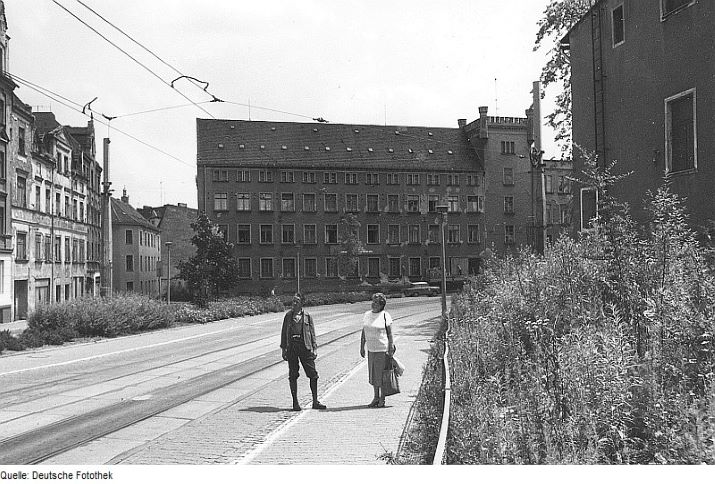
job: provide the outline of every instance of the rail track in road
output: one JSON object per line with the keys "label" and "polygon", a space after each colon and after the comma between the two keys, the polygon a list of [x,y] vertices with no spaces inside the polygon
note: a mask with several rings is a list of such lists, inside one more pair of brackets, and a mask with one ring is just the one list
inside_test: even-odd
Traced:
{"label": "rail track in road", "polygon": [[[180,405],[277,365],[283,363],[279,349],[264,352],[240,362],[218,369],[157,389],[149,395],[143,395],[113,403],[80,415],[71,416],[56,422],[0,440],[0,465],[19,465],[36,464],[157,415]],[[149,368],[136,369],[136,363],[128,362],[112,380],[116,380],[174,365],[178,362],[189,363],[194,360],[249,345],[259,344],[265,340],[275,341],[275,334],[267,337],[256,338],[236,344],[235,338],[224,339],[227,343],[215,348]],[[320,334],[321,348],[358,334],[362,328],[352,325]],[[80,381],[77,375],[58,377],[50,383],[54,386],[63,382],[71,384]],[[21,393],[26,392],[28,386],[13,389],[7,397],[21,398]],[[393,318],[397,320],[412,317],[408,315]],[[144,363],[150,361],[152,355],[147,355]],[[30,385],[41,390],[42,384]],[[135,369],[127,372],[127,366]],[[121,387],[110,391],[118,392]],[[128,382],[126,387],[133,386]]]}

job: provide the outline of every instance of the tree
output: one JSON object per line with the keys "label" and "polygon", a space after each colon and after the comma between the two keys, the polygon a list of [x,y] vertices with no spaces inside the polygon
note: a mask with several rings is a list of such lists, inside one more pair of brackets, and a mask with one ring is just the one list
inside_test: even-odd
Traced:
{"label": "tree", "polygon": [[235,286],[238,281],[238,267],[233,252],[234,245],[225,241],[217,226],[211,223],[206,214],[202,213],[191,226],[195,233],[191,240],[196,249],[196,254],[187,261],[179,262],[178,267],[180,272],[179,277],[187,281],[193,299],[196,304],[203,307],[207,304],[209,294],[217,295],[219,290]]}
{"label": "tree", "polygon": [[549,85],[561,83],[560,92],[556,97],[554,111],[546,116],[548,125],[556,131],[555,140],[560,145],[562,152],[570,154],[572,121],[571,74],[569,54],[561,48],[560,41],[577,21],[587,12],[595,0],[551,0],[544,12],[543,16],[537,23],[539,28],[533,50],[536,51],[549,44],[548,60],[542,71],[540,78],[543,87],[542,98],[545,94],[545,90]]}
{"label": "tree", "polygon": [[354,274],[358,265],[359,257],[365,250],[363,245],[359,238],[359,231],[361,224],[353,214],[347,214],[339,220],[340,250],[338,257],[339,273],[345,276]]}

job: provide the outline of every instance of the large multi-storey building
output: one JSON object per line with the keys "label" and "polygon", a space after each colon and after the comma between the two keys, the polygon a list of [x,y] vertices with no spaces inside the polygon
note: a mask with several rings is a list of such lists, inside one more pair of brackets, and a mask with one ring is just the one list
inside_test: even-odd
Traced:
{"label": "large multi-storey building", "polygon": [[8,57],[8,48],[7,23],[5,15],[4,3],[0,0],[0,322],[8,322],[12,320],[12,277],[11,272],[13,247],[11,218],[12,178],[8,178],[8,162],[12,155],[12,147],[11,138],[13,134],[8,127],[8,123],[12,118],[13,91],[17,86],[9,77],[7,73]]}
{"label": "large multi-storey building", "polygon": [[[660,184],[665,173],[670,175],[674,191],[687,198],[687,206],[695,229],[715,218],[715,199],[713,195],[715,138],[712,133],[715,116],[715,65],[712,58],[715,51],[715,3],[711,1],[681,0],[599,0],[571,29],[563,41],[563,46],[570,51],[574,143],[598,155],[601,168],[617,159],[616,172],[633,172],[624,182],[613,186],[613,193],[630,204],[635,219],[643,223],[649,219],[642,202],[648,190],[654,191]],[[597,207],[595,190],[587,186],[579,186],[574,205],[574,225],[577,230],[588,227]],[[583,159],[574,152],[574,168],[577,173],[581,171]]]}
{"label": "large multi-storey building", "polygon": [[139,212],[129,205],[129,199],[124,189],[123,196],[119,199],[111,198],[112,227],[112,256],[113,292],[118,293],[138,293],[151,296],[159,296],[159,276],[157,270],[160,266],[161,248],[162,243],[160,230],[144,218]]}
{"label": "large multi-storey building", "polygon": [[[445,239],[448,277],[462,277],[478,272],[486,248],[504,252],[532,242],[535,222],[530,210],[535,195],[530,189],[529,149],[533,140],[532,119],[487,116],[487,108],[480,108],[480,118],[470,124],[460,118],[457,128],[446,128],[213,120],[197,120],[198,152],[198,205],[236,247],[240,276],[245,282],[240,291],[263,292],[282,285],[296,287],[298,277],[304,290],[333,288],[338,279],[374,282],[387,278],[438,279],[442,265],[442,216],[437,207],[446,207]],[[341,250],[340,221],[350,213],[360,222],[359,237],[365,249],[353,274],[341,274],[337,265]]]}

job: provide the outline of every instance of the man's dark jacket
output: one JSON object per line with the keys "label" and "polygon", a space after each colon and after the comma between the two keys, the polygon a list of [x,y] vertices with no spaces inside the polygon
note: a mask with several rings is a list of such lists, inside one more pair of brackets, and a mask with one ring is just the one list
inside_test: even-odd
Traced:
{"label": "man's dark jacket", "polygon": [[[304,318],[302,327],[303,331],[303,340],[307,350],[313,353],[317,353],[317,344],[312,316],[303,310]],[[290,339],[290,329],[293,318],[293,310],[290,310],[285,314],[282,327],[280,348],[288,349],[288,343]]]}

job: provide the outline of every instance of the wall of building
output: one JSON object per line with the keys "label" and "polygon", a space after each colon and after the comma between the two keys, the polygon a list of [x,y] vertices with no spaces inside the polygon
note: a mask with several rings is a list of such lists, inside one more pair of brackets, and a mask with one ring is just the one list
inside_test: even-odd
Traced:
{"label": "wall of building", "polygon": [[[113,225],[113,288],[115,293],[131,292],[153,296],[159,295],[159,287],[157,269],[160,257],[160,239],[158,230],[152,231],[137,225],[120,224],[115,221]],[[131,256],[131,266],[127,262],[127,256]],[[126,233],[131,233],[130,237]]]}

